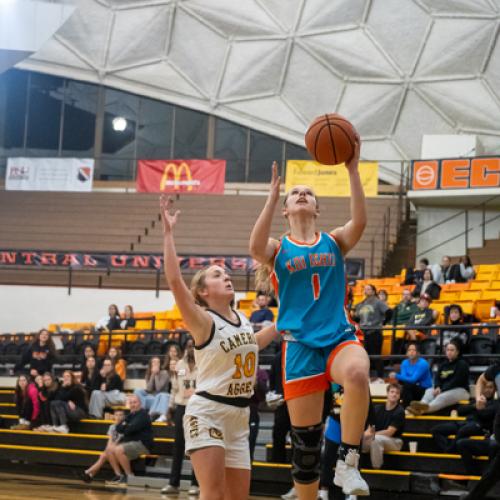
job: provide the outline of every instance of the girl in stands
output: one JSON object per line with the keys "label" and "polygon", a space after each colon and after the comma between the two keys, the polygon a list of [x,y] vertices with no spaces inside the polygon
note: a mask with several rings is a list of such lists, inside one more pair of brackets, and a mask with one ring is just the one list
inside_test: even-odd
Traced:
{"label": "girl in stands", "polygon": [[35,339],[26,351],[24,352],[20,361],[16,366],[15,371],[23,370],[26,365],[29,364],[29,372],[32,377],[36,377],[38,375],[42,375],[46,372],[52,371],[52,366],[56,356],[56,350],[50,334],[47,329],[41,329],[37,334]]}
{"label": "girl in stands", "polygon": [[96,323],[95,328],[97,330],[109,331],[121,329],[121,319],[119,311],[118,306],[112,303],[108,308],[108,315],[102,318]]}
{"label": "girl in stands", "polygon": [[235,500],[248,498],[250,482],[249,425],[249,400],[252,395],[257,364],[257,351],[270,343],[277,333],[273,325],[255,334],[249,321],[243,314],[233,309],[234,289],[230,278],[225,269],[217,265],[210,266],[197,272],[192,281],[190,291],[183,280],[175,247],[173,232],[180,212],[171,213],[172,200],[162,196],[161,206],[164,234],[164,264],[166,277],[182,316],[195,342],[195,356],[198,369],[197,391],[188,401],[184,418],[186,450],[190,456],[201,491],[201,498],[228,498]]}
{"label": "girl in stands", "polygon": [[113,346],[109,348],[106,356],[111,359],[114,365],[115,372],[119,375],[122,380],[126,380],[126,369],[127,365],[126,361],[122,358],[121,351],[119,348]]}
{"label": "girl in stands", "polygon": [[33,382],[25,375],[20,375],[18,378],[15,389],[15,403],[17,408],[17,412],[19,416],[19,424],[12,426],[12,429],[19,430],[27,430],[36,427],[40,414],[40,407],[38,395],[38,390],[34,382]]}
{"label": "girl in stands", "polygon": [[351,324],[345,310],[346,288],[344,257],[361,238],[367,221],[365,198],[358,170],[359,137],[354,155],[346,165],[349,174],[351,193],[350,204],[351,220],[330,232],[317,231],[318,201],[312,189],[307,186],[295,186],[287,193],[284,201],[283,214],[288,221],[290,230],[280,241],[270,238],[272,220],[279,201],[280,179],[277,173],[277,163],[273,164],[270,192],[266,203],[254,226],[250,239],[250,254],[262,264],[260,275],[265,271],[267,280],[270,272],[279,299],[278,330],[283,333],[284,390],[292,425],[293,454],[292,459],[292,474],[299,499],[315,499],[318,491],[322,434],[322,417],[324,393],[332,380],[344,388],[344,402],[341,413],[342,437],[336,469],[335,484],[342,487],[345,494],[369,495],[369,487],[358,472],[359,448],[367,414],[369,395],[369,359],[365,350],[357,338],[355,325]]}
{"label": "girl in stands", "polygon": [[125,330],[130,328],[134,328],[136,324],[136,321],[134,317],[134,313],[133,309],[131,305],[126,305],[124,309],[123,319],[122,319],[120,323],[121,329]]}
{"label": "girl in stands", "polygon": [[58,379],[50,372],[46,372],[43,376],[43,386],[39,393],[41,417],[41,426],[35,430],[40,431],[45,431],[47,426],[51,426],[52,423],[50,411],[50,403],[57,398],[60,387]]}
{"label": "girl in stands", "polygon": [[86,359],[85,364],[82,370],[81,375],[81,383],[85,389],[89,398],[93,391],[100,389],[100,381],[99,367],[98,369],[96,358],[91,356]]}

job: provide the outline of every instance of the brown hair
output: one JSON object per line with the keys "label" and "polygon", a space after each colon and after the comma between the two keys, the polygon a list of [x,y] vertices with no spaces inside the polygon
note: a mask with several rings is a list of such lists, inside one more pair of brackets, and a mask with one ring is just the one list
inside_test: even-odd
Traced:
{"label": "brown hair", "polygon": [[145,376],[146,381],[149,381],[151,377],[152,365],[152,363],[154,359],[158,359],[160,367],[160,371],[162,369],[161,364],[161,360],[160,356],[154,356],[149,359],[148,365]]}
{"label": "brown hair", "polygon": [[206,275],[208,270],[211,266],[202,269],[196,272],[191,281],[190,285],[190,289],[193,296],[196,304],[202,307],[208,307],[207,303],[200,295],[200,291],[205,288],[206,284]]}
{"label": "brown hair", "polygon": [[386,393],[387,391],[387,394],[390,390],[391,389],[396,389],[401,395],[402,389],[402,388],[400,384],[396,383],[391,383],[387,385]]}
{"label": "brown hair", "polygon": [[43,332],[47,332],[48,336],[48,338],[46,344],[48,346],[50,354],[53,356],[57,355],[56,354],[56,349],[53,341],[51,332],[47,329],[45,328],[41,328],[37,333],[31,345],[33,346],[36,344],[41,345],[40,342],[40,336]]}

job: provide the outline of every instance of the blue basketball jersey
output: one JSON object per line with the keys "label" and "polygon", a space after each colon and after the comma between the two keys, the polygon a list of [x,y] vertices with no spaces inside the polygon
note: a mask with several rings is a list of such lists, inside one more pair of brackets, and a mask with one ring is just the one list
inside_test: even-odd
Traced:
{"label": "blue basketball jersey", "polygon": [[275,256],[272,279],[279,302],[279,309],[277,327],[279,331],[288,330],[296,340],[312,348],[330,346],[353,334],[356,328],[349,320],[345,307],[346,288],[344,262],[341,251],[335,240],[330,234],[322,232],[317,234],[316,242],[308,244],[296,241],[288,236],[284,236]]}

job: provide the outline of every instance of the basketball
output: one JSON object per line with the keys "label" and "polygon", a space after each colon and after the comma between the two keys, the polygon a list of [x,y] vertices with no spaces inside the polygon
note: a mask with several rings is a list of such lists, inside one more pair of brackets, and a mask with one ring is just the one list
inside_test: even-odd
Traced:
{"label": "basketball", "polygon": [[308,151],[314,159],[320,163],[327,165],[334,165],[346,162],[353,156],[355,148],[355,142],[357,137],[357,133],[353,125],[344,117],[334,113],[319,116],[310,125],[305,135],[305,144]]}

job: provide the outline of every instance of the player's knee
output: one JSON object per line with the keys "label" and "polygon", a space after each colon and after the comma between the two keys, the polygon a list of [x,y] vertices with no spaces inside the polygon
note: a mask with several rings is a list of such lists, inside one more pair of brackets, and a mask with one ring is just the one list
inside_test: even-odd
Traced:
{"label": "player's knee", "polygon": [[358,363],[352,365],[346,372],[344,380],[344,386],[348,384],[354,384],[358,386],[368,385],[369,377],[369,365],[365,365],[364,363]]}
{"label": "player's knee", "polygon": [[312,483],[318,480],[320,475],[320,459],[321,451],[322,431],[323,425],[321,423],[306,427],[298,427],[292,426],[291,435],[293,444],[292,455],[292,477],[297,483],[306,484]]}

